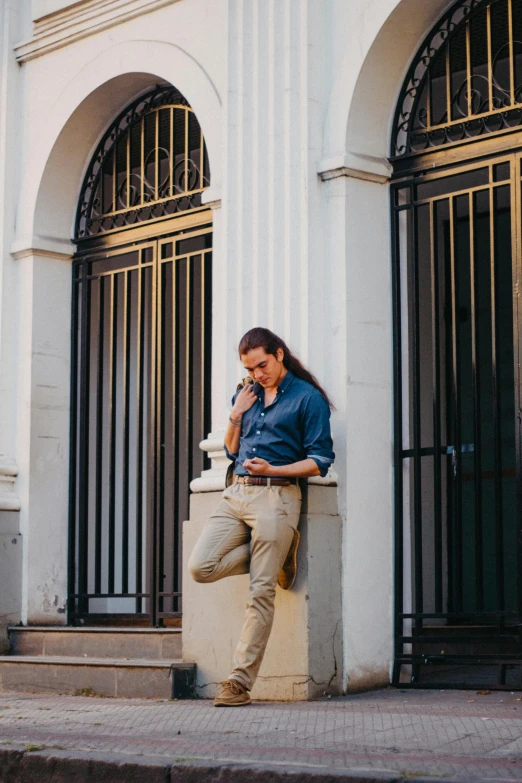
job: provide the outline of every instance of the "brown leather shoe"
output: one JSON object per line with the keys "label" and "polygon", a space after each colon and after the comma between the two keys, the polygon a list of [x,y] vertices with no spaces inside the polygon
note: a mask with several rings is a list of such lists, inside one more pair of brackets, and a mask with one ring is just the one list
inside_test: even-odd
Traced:
{"label": "brown leather shoe", "polygon": [[297,554],[300,538],[300,534],[298,530],[294,530],[293,540],[278,578],[278,583],[281,588],[285,590],[291,589],[295,581],[297,570]]}
{"label": "brown leather shoe", "polygon": [[214,700],[214,706],[219,707],[227,707],[244,706],[251,703],[251,698],[247,689],[240,683],[233,679],[229,679],[221,683],[222,689],[219,695]]}

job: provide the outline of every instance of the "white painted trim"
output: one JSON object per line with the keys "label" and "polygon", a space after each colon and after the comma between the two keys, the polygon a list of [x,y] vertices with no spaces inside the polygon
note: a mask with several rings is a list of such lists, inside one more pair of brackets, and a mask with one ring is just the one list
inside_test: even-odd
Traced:
{"label": "white painted trim", "polygon": [[212,461],[212,468],[202,471],[201,476],[196,478],[191,482],[190,487],[193,493],[220,491],[225,488],[225,483],[226,473],[229,461],[224,450],[224,430],[211,434],[199,444],[200,449],[208,454]]}
{"label": "white painted trim", "polygon": [[201,450],[213,455],[214,456],[221,456],[225,453],[224,450],[224,438],[219,435],[214,435],[210,434],[208,438],[200,442],[199,447]]}
{"label": "white painted trim", "polygon": [[150,13],[180,0],[91,0],[87,3],[77,4],[63,11],[43,17],[41,22],[35,23],[35,34],[31,40],[19,43],[15,48],[16,57],[19,63],[23,63],[83,39],[91,35],[118,25],[142,15]]}
{"label": "white painted trim", "polygon": [[392,171],[392,167],[386,159],[355,152],[347,152],[343,154],[326,158],[320,161],[317,167],[317,172],[323,182],[338,177],[350,177],[383,184],[389,181]]}
{"label": "white painted trim", "polygon": [[222,204],[222,197],[221,188],[218,186],[211,186],[203,192],[201,200],[203,204],[212,209],[217,209],[221,208]]}
{"label": "white painted trim", "polygon": [[57,259],[70,260],[76,250],[72,243],[56,238],[50,238],[33,235],[32,237],[15,239],[11,245],[10,250],[12,256],[16,261],[31,256],[51,257]]}
{"label": "white painted trim", "polygon": [[193,493],[197,493],[221,491],[225,489],[225,480],[224,476],[210,476],[204,475],[208,472],[203,471],[201,476],[193,480],[190,485],[190,488]]}
{"label": "white painted trim", "polygon": [[307,483],[312,485],[331,486],[338,486],[338,476],[336,472],[331,467],[325,477],[319,476],[315,476],[307,478]]}

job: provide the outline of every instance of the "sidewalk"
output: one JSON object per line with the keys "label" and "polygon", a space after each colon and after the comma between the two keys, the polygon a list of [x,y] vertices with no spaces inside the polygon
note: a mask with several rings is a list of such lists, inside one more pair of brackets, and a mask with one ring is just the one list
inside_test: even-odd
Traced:
{"label": "sidewalk", "polygon": [[61,783],[103,781],[107,783],[201,781],[272,783],[283,780],[298,783],[325,783],[329,781],[457,781],[522,781],[522,692],[405,691],[390,689],[309,703],[255,703],[247,708],[215,709],[210,701],[161,701],[110,699],[33,694],[0,693],[0,783]]}

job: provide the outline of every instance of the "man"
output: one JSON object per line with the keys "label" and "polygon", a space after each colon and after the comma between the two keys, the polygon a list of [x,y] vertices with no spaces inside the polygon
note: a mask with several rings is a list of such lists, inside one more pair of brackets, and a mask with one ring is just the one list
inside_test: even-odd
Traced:
{"label": "man", "polygon": [[298,525],[301,503],[300,478],[326,474],[334,459],[329,423],[331,403],[326,393],[312,375],[291,352],[282,339],[267,329],[257,327],[246,333],[239,344],[239,355],[253,382],[245,384],[234,396],[225,441],[226,454],[235,462],[233,483],[225,489],[221,502],[206,524],[189,560],[192,577],[199,582],[212,582],[227,576],[250,573],[250,592],[245,621],[234,657],[234,667],[214,702],[215,706],[243,706],[252,702],[249,694],[258,673],[272,626],[276,585],[289,590],[295,581],[299,538]]}

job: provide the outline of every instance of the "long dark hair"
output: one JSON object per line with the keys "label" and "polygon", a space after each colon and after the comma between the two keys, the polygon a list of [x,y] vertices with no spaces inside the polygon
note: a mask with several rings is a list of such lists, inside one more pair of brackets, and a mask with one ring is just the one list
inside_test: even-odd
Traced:
{"label": "long dark hair", "polygon": [[269,329],[261,327],[255,327],[247,332],[241,339],[238,348],[238,352],[240,357],[246,354],[253,349],[263,348],[267,354],[276,355],[280,347],[284,353],[283,364],[286,369],[291,372],[297,377],[307,382],[317,389],[325,399],[332,410],[334,406],[328,395],[316,379],[303,365],[299,360],[291,351],[283,340]]}

